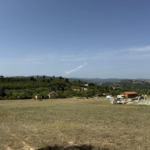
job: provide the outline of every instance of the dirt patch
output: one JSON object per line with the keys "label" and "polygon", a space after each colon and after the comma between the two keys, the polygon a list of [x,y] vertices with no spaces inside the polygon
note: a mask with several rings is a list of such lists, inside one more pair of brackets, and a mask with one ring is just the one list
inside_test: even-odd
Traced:
{"label": "dirt patch", "polygon": [[13,150],[8,146],[4,147],[7,149],[5,150]]}
{"label": "dirt patch", "polygon": [[24,149],[27,150],[36,150],[34,148],[28,145],[24,142],[22,142],[24,145]]}

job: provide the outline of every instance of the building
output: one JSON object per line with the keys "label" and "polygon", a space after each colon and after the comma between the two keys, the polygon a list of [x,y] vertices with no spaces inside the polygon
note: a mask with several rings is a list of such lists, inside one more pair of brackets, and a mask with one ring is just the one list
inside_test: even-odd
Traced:
{"label": "building", "polygon": [[87,88],[82,88],[83,91],[87,91]]}
{"label": "building", "polygon": [[118,88],[119,89],[123,87],[112,87],[113,89],[117,89]]}
{"label": "building", "polygon": [[138,94],[135,92],[122,92],[124,93],[120,93],[120,95],[124,95],[125,98],[133,98],[137,96]]}
{"label": "building", "polygon": [[41,100],[42,100],[42,96],[39,94],[38,94],[34,96],[36,97],[34,98]]}
{"label": "building", "polygon": [[88,82],[87,84],[84,84],[84,86],[88,86]]}
{"label": "building", "polygon": [[59,95],[59,94],[54,91],[52,91],[52,92],[48,94],[49,98],[57,97],[58,99]]}
{"label": "building", "polygon": [[80,91],[80,89],[71,89],[74,91]]}

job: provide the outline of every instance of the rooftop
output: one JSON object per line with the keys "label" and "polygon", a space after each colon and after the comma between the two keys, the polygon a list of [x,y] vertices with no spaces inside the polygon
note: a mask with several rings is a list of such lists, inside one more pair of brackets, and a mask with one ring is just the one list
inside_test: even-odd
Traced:
{"label": "rooftop", "polygon": [[137,94],[137,92],[124,92],[122,93],[129,94]]}

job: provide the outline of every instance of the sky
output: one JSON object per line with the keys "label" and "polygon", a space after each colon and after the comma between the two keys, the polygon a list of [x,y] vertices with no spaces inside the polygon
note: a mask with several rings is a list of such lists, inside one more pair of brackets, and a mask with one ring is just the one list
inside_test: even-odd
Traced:
{"label": "sky", "polygon": [[1,0],[0,3],[0,75],[7,76],[23,76],[38,75],[57,76],[83,78],[127,78],[131,79],[142,78],[150,78],[150,16],[150,0],[42,0]]}

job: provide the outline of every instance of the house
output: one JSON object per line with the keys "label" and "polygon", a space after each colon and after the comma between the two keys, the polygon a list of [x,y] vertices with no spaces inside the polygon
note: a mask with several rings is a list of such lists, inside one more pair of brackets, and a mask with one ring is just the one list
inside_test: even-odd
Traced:
{"label": "house", "polygon": [[88,86],[88,82],[87,84],[84,84],[84,86]]}
{"label": "house", "polygon": [[113,89],[117,89],[118,88],[119,89],[123,87],[112,87]]}
{"label": "house", "polygon": [[59,94],[54,91],[52,91],[52,92],[48,94],[49,98],[57,97],[58,99],[59,95]]}
{"label": "house", "polygon": [[133,98],[137,96],[138,94],[137,93],[133,91],[134,92],[126,92],[120,93],[120,95],[124,95],[125,98]]}
{"label": "house", "polygon": [[80,91],[80,89],[71,89],[74,91]]}
{"label": "house", "polygon": [[36,97],[34,98],[41,100],[42,98],[43,97],[39,94],[38,94],[34,96]]}
{"label": "house", "polygon": [[87,88],[82,88],[83,91],[87,91]]}
{"label": "house", "polygon": [[87,88],[84,88],[84,91],[87,91]]}

